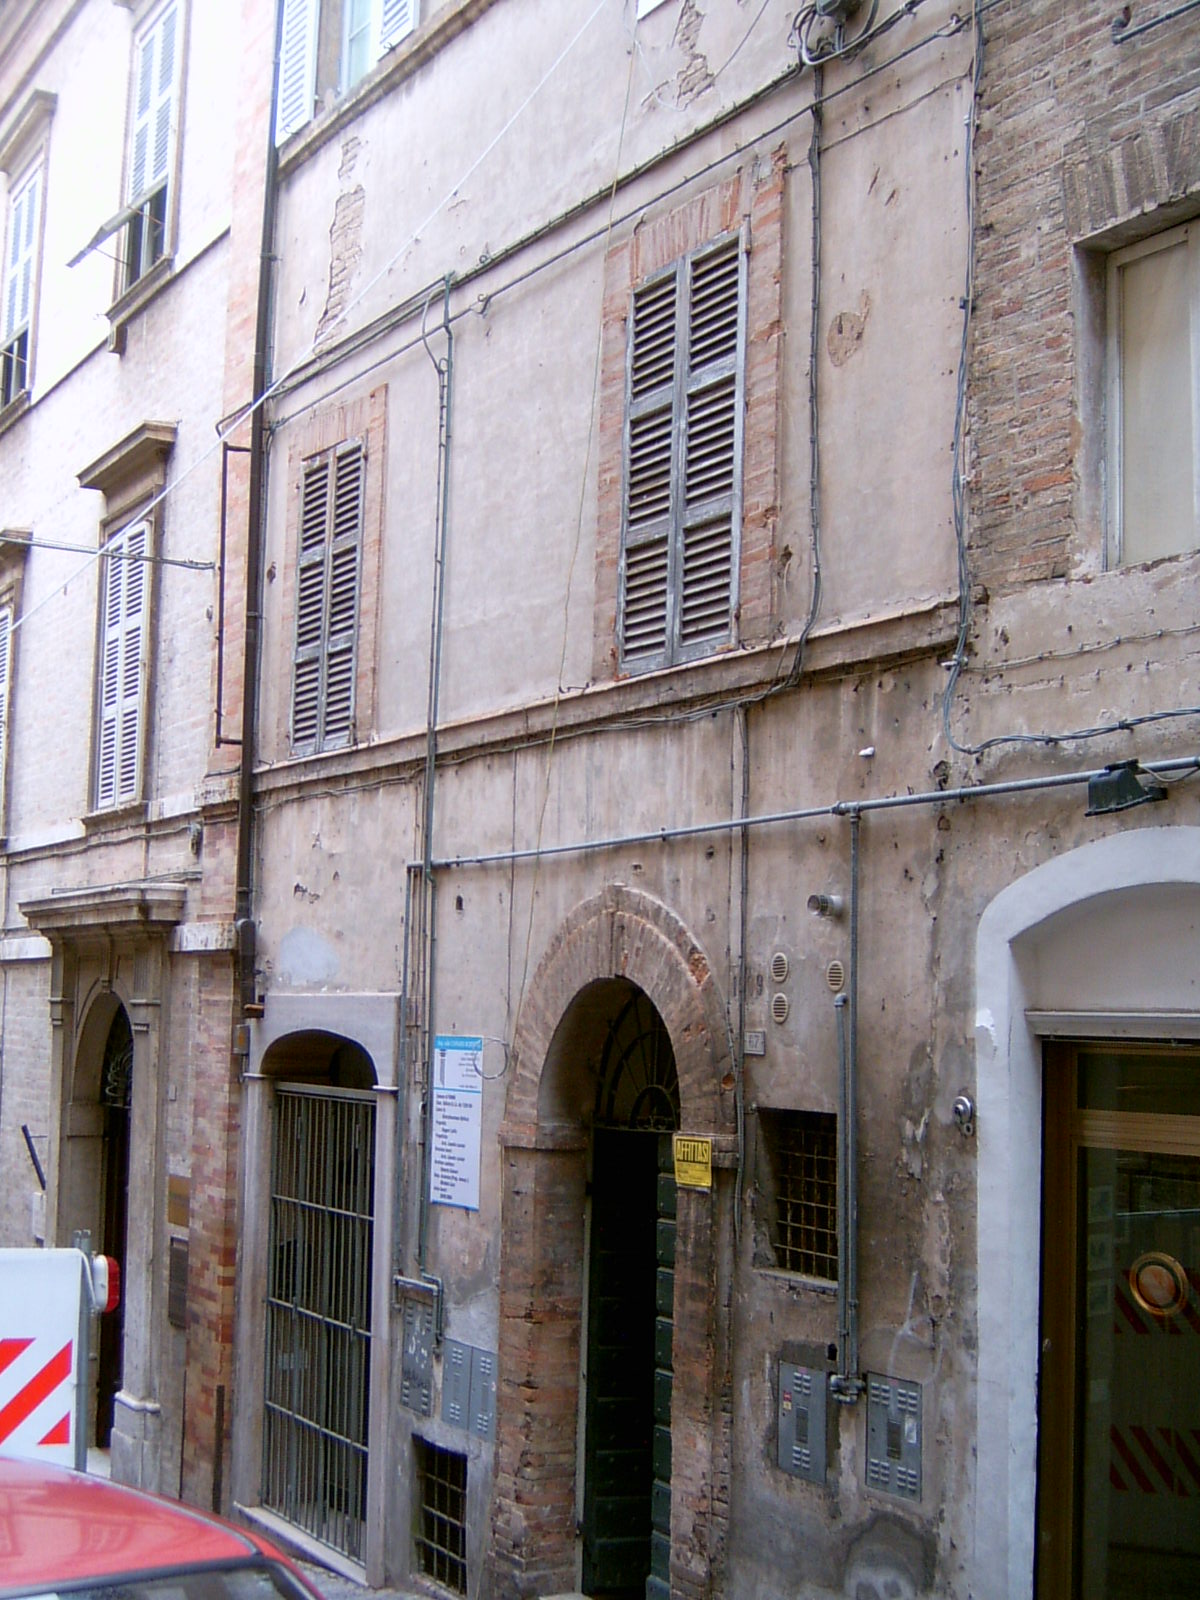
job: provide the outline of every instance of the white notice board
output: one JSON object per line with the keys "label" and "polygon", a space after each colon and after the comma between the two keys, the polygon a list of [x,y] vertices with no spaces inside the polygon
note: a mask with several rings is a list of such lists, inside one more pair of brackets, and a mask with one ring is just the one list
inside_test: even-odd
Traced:
{"label": "white notice board", "polygon": [[483,1041],[481,1037],[437,1035],[435,1041],[432,1081],[430,1187],[430,1203],[479,1210],[479,1190],[483,1083],[482,1070]]}

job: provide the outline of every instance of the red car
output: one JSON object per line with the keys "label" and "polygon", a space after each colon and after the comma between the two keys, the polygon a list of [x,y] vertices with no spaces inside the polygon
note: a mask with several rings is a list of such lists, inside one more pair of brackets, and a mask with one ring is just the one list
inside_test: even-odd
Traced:
{"label": "red car", "polygon": [[0,1600],[50,1600],[54,1596],[82,1600],[111,1600],[116,1592],[125,1600],[321,1600],[295,1564],[261,1536],[184,1505],[100,1478],[41,1463],[0,1458]]}

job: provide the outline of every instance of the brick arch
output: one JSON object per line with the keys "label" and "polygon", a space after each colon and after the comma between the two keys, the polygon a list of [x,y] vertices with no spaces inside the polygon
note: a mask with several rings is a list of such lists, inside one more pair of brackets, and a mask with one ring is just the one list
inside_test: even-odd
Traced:
{"label": "brick arch", "polygon": [[654,897],[628,887],[610,886],[575,908],[561,925],[538,964],[516,1032],[503,1129],[498,1389],[493,1511],[487,1592],[497,1600],[561,1594],[575,1589],[576,1512],[587,1130],[585,1098],[567,1091],[590,1027],[591,1000],[614,978],[637,985],[655,1005],[672,1040],[680,1088],[682,1125],[687,1132],[713,1135],[715,1167],[713,1189],[678,1191],[674,1316],[676,1357],[672,1401],[671,1591],[673,1595],[714,1593],[726,1539],[732,1407],[729,1385],[729,1302],[736,1130],[731,1046],[723,999],[704,950],[676,914]]}
{"label": "brick arch", "polygon": [[642,891],[622,886],[611,886],[576,907],[562,923],[538,965],[517,1025],[505,1120],[506,1133],[517,1137],[547,1123],[546,1098],[541,1092],[543,1073],[552,1056],[555,1031],[581,991],[598,980],[621,977],[639,986],[656,1007],[671,1039],[680,1086],[683,1128],[732,1138],[735,1131],[731,1044],[724,1003],[707,955],[681,919],[664,903]]}

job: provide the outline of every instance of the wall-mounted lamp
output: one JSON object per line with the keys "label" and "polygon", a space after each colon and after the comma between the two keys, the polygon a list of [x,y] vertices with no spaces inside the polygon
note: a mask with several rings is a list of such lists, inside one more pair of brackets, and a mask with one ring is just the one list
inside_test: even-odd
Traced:
{"label": "wall-mounted lamp", "polygon": [[808,897],[807,908],[810,913],[820,917],[837,918],[843,914],[844,906],[843,897],[837,894],[822,894],[814,893]]}
{"label": "wall-mounted lamp", "polygon": [[1136,759],[1108,765],[1103,771],[1089,779],[1087,816],[1103,815],[1120,811],[1146,803],[1162,801],[1168,796],[1166,786],[1152,774],[1142,771]]}

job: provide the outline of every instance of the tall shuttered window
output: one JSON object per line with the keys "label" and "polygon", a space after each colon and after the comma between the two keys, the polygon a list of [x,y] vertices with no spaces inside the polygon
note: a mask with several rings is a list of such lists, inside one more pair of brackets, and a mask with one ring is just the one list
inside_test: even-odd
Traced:
{"label": "tall shuttered window", "polygon": [[163,9],[135,45],[132,117],[126,205],[132,213],[126,225],[123,250],[124,288],[132,287],[167,251],[169,189],[172,163],[180,23],[179,5],[173,2]]}
{"label": "tall shuttered window", "polygon": [[366,453],[361,440],[345,443],[307,463],[302,479],[292,703],[291,740],[294,753],[303,754],[347,745],[354,737],[355,681]]}
{"label": "tall shuttered window", "polygon": [[14,634],[13,630],[14,614],[12,604],[0,603],[0,820],[4,814],[3,802],[6,786],[11,668]]}
{"label": "tall shuttered window", "polygon": [[416,23],[418,0],[283,0],[275,138],[279,144],[311,120],[316,100],[346,93],[391,49],[412,31]]}
{"label": "tall shuttered window", "polygon": [[97,810],[134,802],[141,796],[145,708],[144,666],[146,661],[147,583],[150,524],[139,521],[108,540],[102,560],[102,582],[97,697],[98,719],[96,746],[95,803]]}
{"label": "tall shuttered window", "polygon": [[622,665],[641,671],[693,658],[732,641],[737,605],[743,417],[745,254],[736,235],[682,259],[634,291],[628,345],[620,620]]}
{"label": "tall shuttered window", "polygon": [[0,406],[7,405],[29,388],[30,330],[33,305],[36,259],[40,214],[41,170],[39,166],[13,190],[9,205],[3,298],[3,343],[0,349]]}

